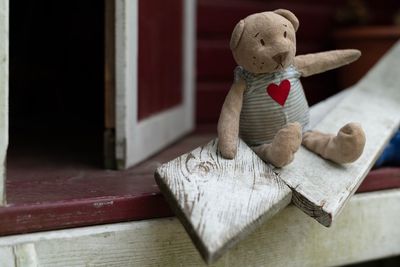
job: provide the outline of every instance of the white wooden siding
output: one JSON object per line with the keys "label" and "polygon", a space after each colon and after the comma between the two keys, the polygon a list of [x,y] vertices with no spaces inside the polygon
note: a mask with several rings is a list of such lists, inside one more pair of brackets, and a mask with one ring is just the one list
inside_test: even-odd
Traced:
{"label": "white wooden siding", "polygon": [[8,47],[9,5],[9,0],[0,0],[0,206],[5,203],[5,164],[6,152],[8,144]]}
{"label": "white wooden siding", "polygon": [[191,130],[194,125],[194,95],[195,67],[196,0],[184,1],[183,27],[183,57],[182,72],[183,103],[166,111],[159,113],[141,121],[137,121],[138,103],[137,90],[138,82],[138,0],[116,0],[116,151],[117,167],[121,169],[128,167],[144,159]]}
{"label": "white wooden siding", "polygon": [[[331,228],[325,228],[295,207],[291,205],[247,237],[212,266],[336,266],[396,255],[400,255],[400,189],[355,195],[344,209],[342,214]],[[77,266],[206,266],[179,221],[174,218],[167,218],[64,230],[5,237],[0,238],[0,251],[2,267],[14,267],[14,259],[10,259],[11,249],[22,246],[27,253],[21,253],[30,259],[35,259],[40,267]],[[22,244],[34,244],[26,246]]]}

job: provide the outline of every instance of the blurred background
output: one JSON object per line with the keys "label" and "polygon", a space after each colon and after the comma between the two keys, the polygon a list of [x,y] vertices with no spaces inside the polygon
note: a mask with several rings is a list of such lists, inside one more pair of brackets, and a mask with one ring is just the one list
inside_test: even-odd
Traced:
{"label": "blurred background", "polygon": [[[60,129],[65,132],[72,129],[97,135],[100,143],[104,126],[104,72],[105,52],[104,13],[105,5],[104,1],[83,1],[73,0],[66,2],[40,0],[30,1],[12,0],[10,10],[10,124],[12,133],[24,132],[33,129],[46,131]],[[302,79],[308,100],[311,105],[355,83],[400,36],[400,0],[328,0],[324,1],[310,0],[283,1],[247,0],[198,0],[197,14],[196,113],[196,126],[212,125],[216,123],[223,100],[231,84],[235,65],[229,49],[229,40],[232,29],[239,20],[252,13],[283,8],[293,11],[300,20],[300,27],[297,34],[298,54],[303,54],[338,48],[359,48],[363,54],[360,60],[349,67]],[[180,1],[170,0],[161,10],[171,11],[169,18],[176,17],[180,7]],[[152,115],[142,107],[149,106],[149,99],[145,96],[139,104],[139,116],[144,117]],[[152,101],[151,105],[166,105],[161,101]],[[169,87],[167,94],[170,98],[175,89]],[[172,61],[177,59],[166,55],[167,59]],[[173,101],[179,101],[179,95]],[[11,134],[11,142],[15,135]],[[156,98],[161,96],[150,96]]]}
{"label": "blurred background", "polygon": [[282,8],[288,9],[295,13],[300,22],[300,27],[297,33],[297,54],[311,53],[338,48],[356,48],[361,50],[363,55],[360,60],[348,67],[307,78],[301,79],[310,105],[322,100],[335,93],[355,83],[400,36],[400,0],[372,0],[368,1],[358,0],[335,0],[319,1],[315,0],[281,1],[235,0],[198,0],[197,49],[197,111],[196,116],[198,124],[214,123],[218,120],[219,111],[232,80],[232,71],[235,65],[228,46],[230,34],[234,26],[240,19],[257,12]]}

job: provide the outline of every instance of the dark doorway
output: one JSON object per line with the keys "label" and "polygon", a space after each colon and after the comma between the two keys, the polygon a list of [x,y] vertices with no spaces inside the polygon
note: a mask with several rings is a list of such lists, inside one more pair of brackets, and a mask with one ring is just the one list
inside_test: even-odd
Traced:
{"label": "dark doorway", "polygon": [[44,154],[43,159],[54,160],[62,158],[102,167],[102,139],[104,124],[104,1],[93,0],[89,1],[80,1],[12,0],[10,4],[10,130],[9,163],[16,156],[27,157],[31,156],[37,158]]}

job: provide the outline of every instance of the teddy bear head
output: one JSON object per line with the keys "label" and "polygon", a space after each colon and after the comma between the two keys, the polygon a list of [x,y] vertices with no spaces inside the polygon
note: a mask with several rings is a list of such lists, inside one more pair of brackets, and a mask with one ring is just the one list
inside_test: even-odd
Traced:
{"label": "teddy bear head", "polygon": [[293,13],[287,10],[279,9],[272,12],[264,12],[251,15],[240,21],[234,28],[231,38],[230,45],[235,61],[246,70],[255,74],[266,73],[271,73],[282,70],[292,64],[296,51],[296,39],[295,34],[299,26],[299,21]]}

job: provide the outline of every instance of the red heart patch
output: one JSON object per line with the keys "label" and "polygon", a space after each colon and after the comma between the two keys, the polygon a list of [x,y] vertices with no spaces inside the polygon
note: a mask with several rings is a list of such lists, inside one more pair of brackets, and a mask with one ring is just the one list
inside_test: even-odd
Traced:
{"label": "red heart patch", "polygon": [[290,91],[291,85],[289,80],[285,79],[278,85],[277,85],[273,83],[268,85],[267,88],[267,92],[269,96],[282,106],[284,106],[285,103],[288,97]]}

